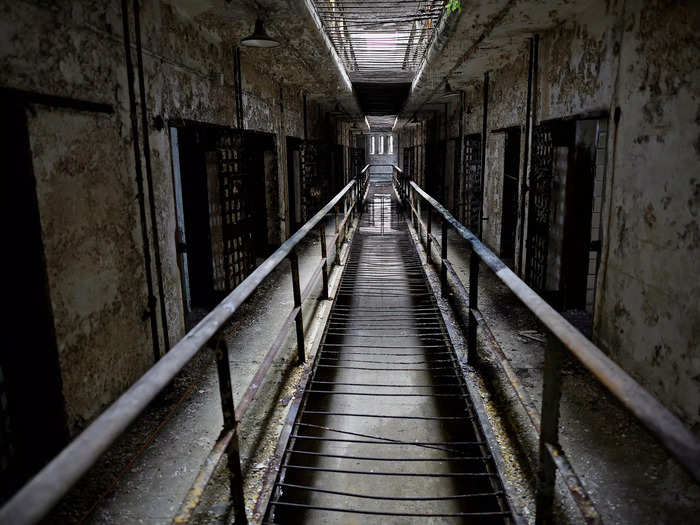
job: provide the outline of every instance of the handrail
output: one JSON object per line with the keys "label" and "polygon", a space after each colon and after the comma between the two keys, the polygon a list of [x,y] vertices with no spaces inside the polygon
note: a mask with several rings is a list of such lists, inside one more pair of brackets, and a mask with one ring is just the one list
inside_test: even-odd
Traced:
{"label": "handrail", "polygon": [[[295,297],[295,316],[297,320],[297,339],[302,345],[298,350],[301,362],[303,361],[303,331],[299,340],[299,325],[301,318],[300,294],[298,290],[298,266],[295,248],[338,204],[349,196],[352,203],[345,208],[348,215],[360,212],[355,205],[362,197],[367,184],[367,176],[359,181],[352,180],[327,204],[320,210],[258,267],[125,392],[50,462],[15,494],[0,510],[0,523],[33,524],[45,516],[58,501],[87,471],[160,392],[184,367],[194,356],[212,341],[216,340],[219,377],[225,425],[218,443],[225,441],[224,449],[228,447],[232,432],[235,439],[236,427],[228,364],[228,353],[220,348],[219,334],[239,307],[283,260],[289,258],[292,263]],[[327,279],[325,236],[322,240],[324,272],[324,283]],[[240,494],[242,498],[242,484],[239,478]],[[336,242],[340,233],[336,230]],[[245,522],[244,508],[242,518]]]}
{"label": "handrail", "polygon": [[[430,232],[432,209],[443,218],[441,251],[442,255],[441,280],[443,287],[447,287],[447,223],[470,245],[472,252],[470,265],[469,302],[470,314],[469,321],[468,348],[472,353],[476,346],[476,318],[477,314],[478,262],[484,263],[518,298],[550,332],[545,359],[545,376],[540,429],[540,470],[538,484],[538,499],[544,498],[542,505],[548,504],[552,495],[545,492],[553,490],[553,468],[571,468],[558,446],[558,424],[561,371],[560,348],[566,348],[635,416],[696,480],[700,482],[700,438],[685,426],[683,422],[589,340],[505,265],[494,253],[443,206],[412,181],[398,175],[395,179],[401,201],[407,202],[414,217],[421,212],[412,205],[416,195],[429,204],[426,233],[426,251],[430,251],[430,243],[436,241]],[[538,502],[538,514],[551,513]]]}
{"label": "handrail", "polygon": [[370,168],[371,164],[367,164],[361,171],[360,173],[363,174]]}

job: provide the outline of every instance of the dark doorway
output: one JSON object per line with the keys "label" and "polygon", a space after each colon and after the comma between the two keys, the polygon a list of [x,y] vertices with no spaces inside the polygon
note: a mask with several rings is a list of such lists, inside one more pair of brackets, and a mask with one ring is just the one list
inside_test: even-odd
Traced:
{"label": "dark doorway", "polygon": [[503,187],[503,199],[501,231],[501,258],[511,266],[515,255],[515,249],[518,203],[518,189],[520,158],[520,128],[513,128],[505,131]]}
{"label": "dark doorway", "polygon": [[[557,309],[592,313],[592,298],[600,248],[599,231],[601,190],[604,167],[597,166],[604,157],[600,152],[601,134],[601,121],[595,119],[550,121],[533,129],[533,153],[530,180],[530,200],[526,276],[529,283]],[[598,209],[594,223],[594,208]]]}
{"label": "dark doorway", "polygon": [[297,231],[303,223],[302,213],[301,192],[301,150],[302,140],[298,138],[287,136],[287,162],[288,184],[288,205],[290,220],[290,235]]}
{"label": "dark doorway", "polygon": [[41,226],[24,101],[18,98],[2,96],[0,100],[2,158],[7,162],[2,179],[0,193],[2,200],[2,236],[4,244],[12,249],[2,259],[1,275],[5,295],[11,299],[11,308],[6,308],[3,318],[5,325],[0,342],[0,503],[8,498],[67,444],[68,436],[56,339],[46,268]]}
{"label": "dark doorway", "polygon": [[275,138],[273,134],[245,130],[244,135],[244,141],[245,161],[247,166],[249,183],[248,194],[250,198],[250,213],[252,217],[253,247],[258,264],[274,251],[277,243],[270,233],[276,231],[278,225],[274,221],[278,193],[277,174],[277,156]]}
{"label": "dark doorway", "polygon": [[[256,258],[265,258],[271,250],[268,228],[268,210],[271,200],[266,193],[266,180],[272,178],[276,181],[276,149],[273,135],[251,132],[241,132],[230,128],[188,122],[171,128],[174,185],[177,214],[177,240],[185,306],[193,321],[213,307],[256,267]],[[276,185],[271,184],[271,191],[276,191]]]}
{"label": "dark doorway", "polygon": [[562,253],[562,305],[564,309],[586,310],[587,279],[589,271],[589,253],[591,249],[591,237],[595,171],[597,120],[584,120],[576,122],[574,128],[569,136],[573,138],[572,151],[572,168],[566,182],[566,213],[564,221],[564,239]]}

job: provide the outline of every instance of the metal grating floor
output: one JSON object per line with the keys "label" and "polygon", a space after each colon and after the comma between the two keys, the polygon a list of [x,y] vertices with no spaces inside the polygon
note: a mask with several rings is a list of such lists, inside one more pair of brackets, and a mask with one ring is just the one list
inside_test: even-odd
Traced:
{"label": "metal grating floor", "polygon": [[298,412],[265,517],[264,523],[364,523],[514,523],[495,465],[474,412],[458,362],[446,334],[445,328],[389,182],[372,181],[360,228],[355,235],[338,294]]}

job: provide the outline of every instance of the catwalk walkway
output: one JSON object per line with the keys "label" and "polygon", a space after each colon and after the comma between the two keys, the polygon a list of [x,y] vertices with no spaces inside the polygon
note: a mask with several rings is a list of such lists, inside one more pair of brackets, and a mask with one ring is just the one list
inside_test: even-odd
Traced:
{"label": "catwalk walkway", "polygon": [[491,455],[475,413],[457,360],[389,180],[371,182],[361,223],[354,237],[336,300],[293,428],[264,521],[270,523],[514,523]]}

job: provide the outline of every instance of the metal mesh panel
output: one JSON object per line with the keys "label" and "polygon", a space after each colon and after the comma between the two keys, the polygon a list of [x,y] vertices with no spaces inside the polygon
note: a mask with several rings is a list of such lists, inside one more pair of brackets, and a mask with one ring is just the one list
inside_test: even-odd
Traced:
{"label": "metal mesh panel", "polygon": [[231,130],[222,133],[217,142],[217,152],[219,176],[219,188],[221,204],[221,222],[223,246],[221,258],[222,269],[214,275],[223,275],[225,290],[232,290],[255,268],[255,262],[252,239],[253,221],[248,205],[250,201],[247,194],[246,181],[247,172],[244,165],[242,153],[242,136],[240,132]]}
{"label": "metal mesh panel", "polygon": [[471,230],[478,232],[482,202],[481,179],[481,134],[469,135],[464,137],[463,174],[463,180],[461,204],[462,211],[461,218],[462,223],[466,224]]}
{"label": "metal mesh panel", "polygon": [[545,288],[547,268],[548,246],[550,232],[551,196],[552,191],[553,159],[552,128],[545,126],[536,126],[533,131],[533,151],[530,175],[530,194],[528,216],[527,258],[526,271],[526,280],[537,292],[543,292]]}
{"label": "metal mesh panel", "polygon": [[320,173],[320,145],[306,141],[301,144],[300,150],[302,198],[302,217],[305,223],[322,205],[323,190],[324,182]]}

